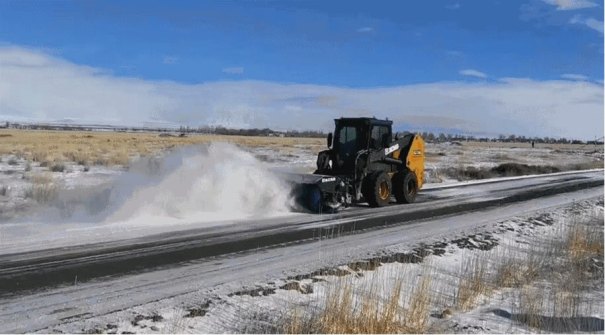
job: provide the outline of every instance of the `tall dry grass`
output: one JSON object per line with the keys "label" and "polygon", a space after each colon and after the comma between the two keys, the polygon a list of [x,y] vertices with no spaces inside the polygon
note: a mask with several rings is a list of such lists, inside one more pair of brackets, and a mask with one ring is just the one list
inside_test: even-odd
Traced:
{"label": "tall dry grass", "polygon": [[465,311],[474,307],[480,297],[489,293],[492,288],[488,279],[488,265],[487,258],[477,255],[476,256],[464,259],[460,268],[458,284],[454,299],[457,309]]}
{"label": "tall dry grass", "polygon": [[568,224],[543,245],[539,248],[528,248],[528,253],[525,258],[517,260],[517,268],[519,272],[523,272],[524,267],[536,269],[530,279],[518,276],[524,279],[522,288],[517,292],[516,305],[513,309],[516,320],[522,322],[535,329],[552,332],[589,331],[598,330],[602,325],[602,321],[586,317],[586,311],[590,311],[592,302],[587,297],[588,292],[596,287],[603,287],[603,252],[604,248],[603,221],[603,211],[598,211],[587,217],[570,217]]}
{"label": "tall dry grass", "polygon": [[[564,332],[599,328],[599,320],[584,317],[592,308],[586,297],[596,285],[603,285],[603,211],[599,210],[588,216],[572,217],[563,223],[554,224],[546,234],[542,233],[534,235],[534,240],[526,241],[509,240],[508,244],[501,244],[496,250],[485,252],[476,250],[470,251],[468,257],[463,257],[458,271],[434,268],[421,274],[401,272],[395,281],[382,282],[379,275],[357,283],[355,278],[347,277],[325,285],[325,290],[316,291],[319,295],[315,303],[291,304],[284,316],[276,322],[284,326],[274,331],[288,333],[421,333],[433,331],[448,331],[447,322],[441,322],[431,319],[431,310],[444,311],[435,315],[444,319],[475,308],[498,293],[503,297],[512,296],[510,311],[500,310],[501,316],[526,325],[533,331]],[[453,284],[444,285],[440,280],[443,275],[453,276],[458,280]],[[436,279],[436,288],[431,287]]]}
{"label": "tall dry grass", "polygon": [[518,310],[519,320],[531,327],[537,329],[543,328],[543,318],[541,317],[544,310],[545,301],[544,300],[543,290],[530,287],[523,287],[518,293],[518,304],[519,308]]}
{"label": "tall dry grass", "polygon": [[53,178],[48,174],[39,174],[31,177],[31,185],[26,188],[24,192],[24,197],[32,199],[39,203],[47,203],[55,199],[57,195],[58,190],[57,186],[54,182]]}
{"label": "tall dry grass", "polygon": [[[534,243],[513,243],[492,254],[473,252],[470,257],[464,257],[459,269],[452,303],[438,305],[453,306],[454,311],[463,312],[475,308],[496,291],[505,288],[512,290],[516,296],[511,319],[521,322],[534,329],[544,329],[551,331],[581,329],[577,323],[586,308],[586,302],[581,298],[583,290],[591,286],[595,271],[602,273],[585,260],[603,259],[603,218],[602,213],[595,216],[571,219],[566,226],[556,229],[551,236],[539,236]],[[319,312],[312,313],[313,318],[300,312],[292,314],[286,332],[292,333],[421,333],[432,327],[429,316],[432,302],[439,300],[430,289],[431,275],[424,275],[415,285],[412,293],[407,298],[402,295],[402,285],[414,281],[408,278],[397,281],[387,297],[381,297],[373,291],[361,292],[349,280],[337,284],[327,291]]]}
{"label": "tall dry grass", "polygon": [[[566,245],[569,257],[571,262],[577,264],[582,262],[591,257],[603,258],[603,227],[598,225],[574,224],[568,232],[566,240]],[[602,222],[602,218],[597,218],[598,221]]]}
{"label": "tall dry grass", "polygon": [[21,157],[33,162],[44,162],[48,165],[63,162],[74,162],[81,165],[127,165],[130,159],[137,157],[155,155],[167,150],[188,145],[208,143],[215,141],[226,142],[249,147],[265,147],[275,149],[287,154],[300,148],[305,148],[316,152],[325,146],[325,140],[314,138],[289,138],[215,135],[192,135],[184,137],[172,136],[161,136],[157,133],[101,132],[71,131],[48,131],[1,129],[0,135],[5,135],[0,142],[0,155],[10,154]]}
{"label": "tall dry grass", "polygon": [[513,249],[506,249],[498,255],[495,268],[493,275],[490,279],[493,286],[497,288],[520,288],[540,278],[543,272],[547,270],[543,264],[549,262],[549,255],[534,244],[524,248],[519,251],[518,246]]}
{"label": "tall dry grass", "polygon": [[322,333],[331,334],[354,333],[373,333],[377,334],[396,333],[421,333],[426,332],[429,326],[431,299],[431,278],[429,274],[423,274],[409,294],[404,294],[404,285],[409,282],[413,282],[414,278],[401,277],[396,280],[390,289],[386,291],[386,295],[380,294],[379,288],[384,284],[373,279],[369,290],[361,290],[349,279],[340,280],[329,286],[317,309],[310,312],[308,309],[301,312],[300,308],[293,308],[286,319],[283,331],[287,333]]}
{"label": "tall dry grass", "polygon": [[432,283],[431,275],[425,273],[415,287],[408,301],[408,306],[403,315],[406,333],[421,333],[426,332],[429,328],[429,324],[431,307],[431,303],[433,299],[433,294],[431,288],[431,281]]}

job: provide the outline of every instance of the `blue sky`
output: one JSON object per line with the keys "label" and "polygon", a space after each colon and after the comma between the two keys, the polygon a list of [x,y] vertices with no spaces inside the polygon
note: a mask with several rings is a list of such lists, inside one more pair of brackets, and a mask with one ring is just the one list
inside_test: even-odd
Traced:
{"label": "blue sky", "polygon": [[[577,91],[588,104],[573,96],[564,102],[567,111],[575,110],[573,101],[601,126],[589,129],[591,133],[602,133],[603,37],[603,3],[595,0],[573,0],[377,1],[0,1],[0,90],[0,115],[8,119],[67,120],[131,123],[137,120],[193,125],[226,123],[246,127],[269,125],[277,128],[330,127],[325,123],[272,123],[273,115],[295,110],[303,118],[331,108],[335,112],[324,117],[364,114],[381,115],[380,104],[374,109],[351,98],[361,91],[375,97],[386,94],[391,104],[385,106],[385,115],[392,118],[424,120],[415,124],[418,129],[447,126],[457,129],[479,117],[485,118],[477,124],[486,133],[531,133],[537,126],[548,126],[543,132],[555,135],[567,126],[563,117],[557,124],[521,125],[513,121],[518,114],[548,111],[551,105],[527,106],[526,97],[500,112],[493,111],[509,93],[525,84],[555,96],[561,91]],[[94,119],[101,111],[78,112],[83,106],[61,106],[56,100],[56,86],[66,87],[59,94],[74,100],[107,98],[111,82],[127,85],[134,92],[150,85],[156,89],[170,83],[162,93],[166,99],[154,105],[142,106],[128,118]],[[460,113],[425,109],[441,94],[434,88],[453,84],[449,98],[459,102]],[[407,92],[422,91],[427,100],[411,102],[412,112],[403,110],[394,116],[398,89]],[[467,114],[467,99],[480,93],[482,89],[494,89],[493,99],[471,109],[477,114]],[[200,86],[213,87],[204,94],[219,99],[229,95],[229,100],[209,103],[193,98]],[[331,91],[338,104],[320,104],[322,91]],[[57,85],[58,76],[46,76],[44,71],[54,74],[65,72],[71,81]],[[296,96],[297,85],[309,86],[311,96]],[[79,88],[95,82],[95,90],[76,94]],[[288,98],[279,104],[275,94],[283,88]],[[495,120],[507,125],[504,129],[486,127]],[[245,92],[241,101],[224,90]],[[30,83],[36,75],[36,90],[25,91]],[[582,124],[566,136],[582,134]],[[8,90],[2,91],[3,74]],[[137,107],[140,102],[124,100]],[[404,109],[408,100],[398,102]],[[182,105],[188,100],[198,105]],[[275,114],[262,114],[269,108]],[[451,105],[444,101],[438,108]],[[272,96],[269,103],[263,96]]]}
{"label": "blue sky", "polygon": [[603,20],[603,5],[564,11],[543,1],[368,1],[121,1],[2,1],[0,5],[0,42],[48,49],[54,54],[73,62],[107,69],[118,75],[192,83],[230,79],[247,79],[359,87],[387,86],[461,79],[460,70],[473,69],[492,77],[528,77],[534,79],[556,79],[565,74],[580,74],[594,80],[603,80],[603,35],[584,24],[569,23],[575,16]]}

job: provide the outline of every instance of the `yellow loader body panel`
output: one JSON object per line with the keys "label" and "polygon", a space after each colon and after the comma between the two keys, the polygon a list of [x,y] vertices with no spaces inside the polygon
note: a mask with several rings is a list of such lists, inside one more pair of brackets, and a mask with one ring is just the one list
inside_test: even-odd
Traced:
{"label": "yellow loader body panel", "polygon": [[421,189],[424,183],[424,173],[425,151],[425,143],[420,135],[415,135],[410,147],[406,160],[406,165],[410,171],[414,172],[417,178],[418,184],[418,189]]}

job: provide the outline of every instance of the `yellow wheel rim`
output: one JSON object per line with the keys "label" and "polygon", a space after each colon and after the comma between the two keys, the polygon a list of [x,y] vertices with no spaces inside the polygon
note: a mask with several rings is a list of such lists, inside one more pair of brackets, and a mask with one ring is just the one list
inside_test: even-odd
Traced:
{"label": "yellow wheel rim", "polygon": [[388,185],[386,181],[384,181],[380,183],[379,188],[379,195],[382,200],[386,200],[389,196],[390,194]]}

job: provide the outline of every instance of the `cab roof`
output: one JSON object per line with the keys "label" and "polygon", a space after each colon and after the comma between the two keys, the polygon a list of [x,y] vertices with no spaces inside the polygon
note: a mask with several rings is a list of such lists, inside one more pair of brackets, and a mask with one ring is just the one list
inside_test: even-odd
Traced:
{"label": "cab roof", "polygon": [[355,125],[360,124],[369,125],[373,125],[392,126],[393,121],[386,119],[388,120],[381,120],[377,119],[374,117],[368,117],[350,118],[342,117],[334,120],[336,125],[343,124],[353,124]]}

